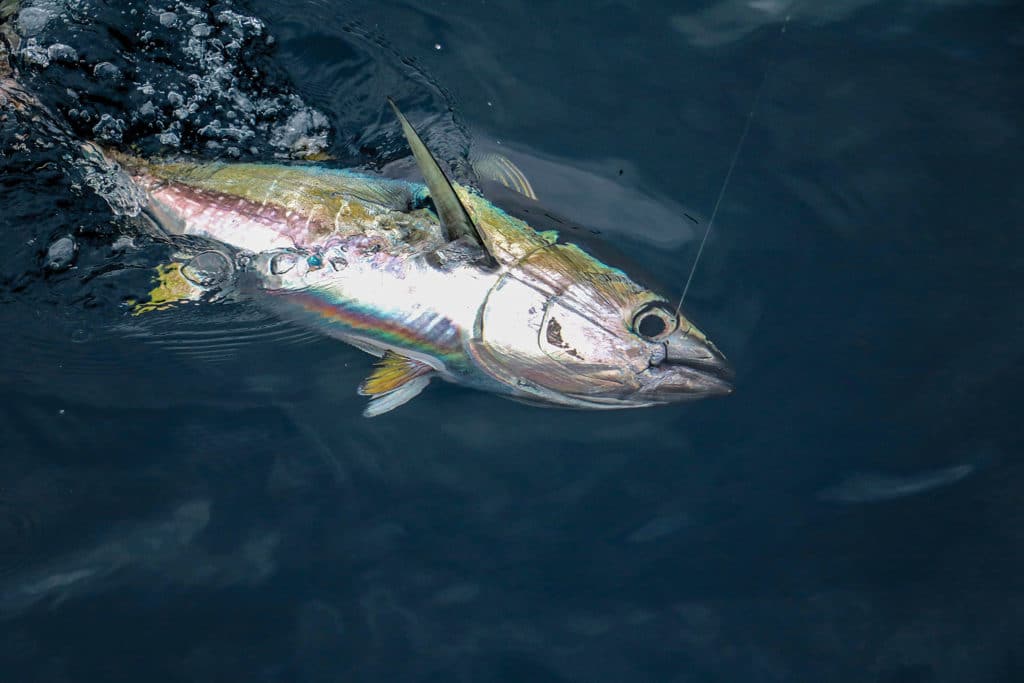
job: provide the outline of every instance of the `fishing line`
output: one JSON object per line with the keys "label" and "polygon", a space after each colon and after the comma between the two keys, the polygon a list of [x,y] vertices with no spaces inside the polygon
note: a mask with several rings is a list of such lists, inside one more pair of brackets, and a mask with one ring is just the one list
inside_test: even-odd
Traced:
{"label": "fishing line", "polygon": [[676,310],[677,317],[680,313],[681,308],[689,289],[726,191],[752,124],[753,117],[765,90],[769,74],[776,62],[776,56],[792,15],[787,14],[780,31],[771,62],[764,72],[733,154],[728,168],[692,265]]}

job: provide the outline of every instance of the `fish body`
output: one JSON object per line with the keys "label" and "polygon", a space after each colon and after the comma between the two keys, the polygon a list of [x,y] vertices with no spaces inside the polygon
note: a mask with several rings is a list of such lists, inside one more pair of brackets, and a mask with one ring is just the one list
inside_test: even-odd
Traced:
{"label": "fish body", "polygon": [[371,398],[366,415],[385,413],[420,393],[433,377],[535,403],[580,408],[617,408],[646,406],[731,392],[725,359],[703,333],[662,297],[552,232],[538,232],[470,188],[449,182],[410,124],[392,103],[426,183],[422,184],[325,167],[242,163],[147,162],[121,157],[121,161],[145,196],[145,213],[167,234],[192,236],[225,248],[246,294],[286,317],[324,332],[381,358],[377,368],[359,389]]}
{"label": "fish body", "polygon": [[[419,394],[434,377],[536,404],[598,409],[641,407],[730,393],[730,372],[723,354],[665,296],[641,286],[621,270],[607,264],[552,231],[538,231],[468,187],[451,183],[405,116],[390,102],[425,182],[421,184],[310,164],[300,165],[141,160],[85,142],[76,143],[84,159],[116,176],[119,192],[103,196],[119,214],[138,206],[160,233],[205,245],[205,250],[156,269],[157,288],[133,310],[138,313],[172,307],[176,301],[204,299],[230,276],[234,293],[251,298],[282,316],[344,341],[381,359],[358,391],[371,398],[364,415],[385,413]],[[28,114],[70,142],[67,128],[9,74],[0,73],[0,106]],[[483,160],[492,178],[531,201],[536,196],[528,180],[508,160]]]}
{"label": "fish body", "polygon": [[[481,255],[473,245],[448,242],[438,219],[428,206],[426,185],[322,167],[251,164],[151,164],[133,169],[133,179],[147,193],[147,212],[169,233],[199,237],[229,247],[247,285],[246,293],[283,315],[380,356],[387,350],[426,364],[445,379],[485,389],[497,389],[488,378],[472,371],[471,340],[479,308],[500,276],[497,270],[477,267],[472,259]],[[468,205],[484,212],[491,208],[481,198],[462,189]],[[535,234],[525,233],[517,244],[538,246],[547,243]]]}

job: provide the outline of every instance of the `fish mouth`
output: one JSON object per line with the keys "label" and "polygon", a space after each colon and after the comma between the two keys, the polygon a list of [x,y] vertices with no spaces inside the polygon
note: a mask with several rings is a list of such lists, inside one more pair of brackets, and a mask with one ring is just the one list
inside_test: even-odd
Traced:
{"label": "fish mouth", "polygon": [[686,331],[676,331],[664,342],[665,354],[661,360],[647,369],[644,374],[649,381],[643,392],[666,401],[688,400],[711,396],[724,396],[732,393],[734,388],[732,382],[735,374],[724,354],[709,340],[694,327]]}

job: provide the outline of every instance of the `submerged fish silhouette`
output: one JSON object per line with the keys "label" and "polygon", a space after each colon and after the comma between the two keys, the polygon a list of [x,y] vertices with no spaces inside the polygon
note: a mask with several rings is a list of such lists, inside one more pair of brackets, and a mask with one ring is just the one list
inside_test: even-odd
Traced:
{"label": "submerged fish silhouette", "polygon": [[[494,205],[474,190],[451,182],[396,105],[389,100],[425,181],[424,185],[322,166],[142,160],[86,144],[81,148],[111,169],[123,168],[143,212],[162,235],[199,237],[209,248],[160,267],[150,299],[135,306],[136,314],[173,307],[176,302],[206,299],[232,281],[231,295],[251,299],[290,319],[342,340],[380,358],[378,365],[358,389],[371,400],[364,414],[370,417],[393,409],[419,394],[434,377],[531,403],[593,409],[641,407],[730,393],[730,373],[724,356],[666,296],[639,285],[624,272],[605,263],[551,231],[540,232]],[[526,177],[507,160],[488,159],[480,169],[528,198],[535,192]],[[0,85],[0,105],[23,108],[42,106],[7,77]]]}
{"label": "submerged fish silhouette", "polygon": [[834,486],[829,487],[819,492],[818,499],[826,501],[851,504],[886,501],[918,494],[937,488],[951,485],[967,477],[977,469],[974,464],[969,463],[904,475],[869,472],[852,474]]}

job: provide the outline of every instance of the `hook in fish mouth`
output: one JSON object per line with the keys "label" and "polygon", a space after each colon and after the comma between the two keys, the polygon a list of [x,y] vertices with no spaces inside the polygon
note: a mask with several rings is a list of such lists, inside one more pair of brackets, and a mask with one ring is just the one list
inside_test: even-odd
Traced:
{"label": "hook in fish mouth", "polygon": [[664,401],[675,401],[708,396],[727,395],[733,392],[732,380],[735,375],[725,356],[705,336],[693,327],[686,331],[676,330],[664,342],[665,353],[661,360],[642,373],[647,382],[643,393]]}

